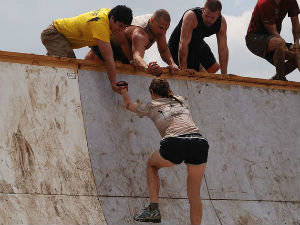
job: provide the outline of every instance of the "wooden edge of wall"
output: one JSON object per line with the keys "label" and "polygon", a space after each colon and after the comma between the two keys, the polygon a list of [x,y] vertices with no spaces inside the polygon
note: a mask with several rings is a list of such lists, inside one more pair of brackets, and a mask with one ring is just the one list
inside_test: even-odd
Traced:
{"label": "wooden edge of wall", "polygon": [[[243,77],[231,74],[225,75],[214,74],[208,73],[201,73],[199,72],[194,75],[190,75],[183,71],[178,71],[178,73],[174,75],[170,75],[168,68],[163,68],[163,72],[162,77],[175,79],[182,80],[190,80],[198,82],[205,82],[221,84],[232,85],[237,85],[249,87],[256,87],[270,89],[287,90],[299,92],[300,90],[300,83],[298,82],[270,80],[257,78]],[[106,71],[104,63],[87,60],[75,59],[68,58],[62,57],[57,57],[40,55],[14,52],[0,51],[0,61],[5,62],[17,63],[34,65],[67,68],[75,70],[77,73],[78,69],[82,70],[101,71]],[[130,65],[125,65],[120,63],[116,63],[117,72],[122,74],[137,75],[148,76],[152,76],[145,73],[134,69],[134,67]]]}

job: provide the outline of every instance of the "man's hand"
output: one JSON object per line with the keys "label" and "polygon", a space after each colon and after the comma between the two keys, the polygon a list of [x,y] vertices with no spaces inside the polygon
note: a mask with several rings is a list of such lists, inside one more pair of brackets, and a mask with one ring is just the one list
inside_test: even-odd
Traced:
{"label": "man's hand", "polygon": [[122,94],[122,90],[125,89],[128,91],[128,83],[125,81],[120,81],[116,83],[116,87],[117,85],[120,89]]}
{"label": "man's hand", "polygon": [[178,66],[175,64],[171,64],[173,65],[170,65],[166,68],[169,68],[171,74],[176,74],[179,70]]}
{"label": "man's hand", "polygon": [[162,73],[162,68],[156,63],[158,62],[150,62],[148,65],[147,72],[153,75],[158,76]]}
{"label": "man's hand", "polygon": [[296,44],[291,45],[289,50],[294,51],[292,52],[296,52],[300,51],[300,48],[299,43],[294,43]]}

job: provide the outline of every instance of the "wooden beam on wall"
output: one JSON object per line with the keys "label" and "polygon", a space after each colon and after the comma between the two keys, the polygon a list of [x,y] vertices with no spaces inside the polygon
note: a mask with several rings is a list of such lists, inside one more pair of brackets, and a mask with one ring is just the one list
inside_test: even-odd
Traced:
{"label": "wooden beam on wall", "polygon": [[[174,75],[170,74],[169,70],[167,68],[163,68],[163,72],[162,77],[181,80],[189,80],[199,82],[205,82],[222,84],[231,85],[237,85],[249,87],[256,87],[270,89],[287,90],[299,92],[300,90],[300,83],[298,82],[271,80],[256,78],[247,77],[243,77],[231,74],[225,75],[206,73],[201,73],[199,72],[194,75],[190,75],[183,71],[178,71],[178,73]],[[106,71],[105,65],[103,62],[97,61],[74,59],[62,57],[57,57],[41,55],[14,52],[0,51],[0,61],[6,62],[45,66],[57,67],[73,69],[76,71],[79,69],[84,70],[99,71],[103,72]],[[116,68],[118,73],[125,74],[144,76],[152,76],[141,71],[135,70],[132,65],[125,65],[120,63],[116,63]]]}

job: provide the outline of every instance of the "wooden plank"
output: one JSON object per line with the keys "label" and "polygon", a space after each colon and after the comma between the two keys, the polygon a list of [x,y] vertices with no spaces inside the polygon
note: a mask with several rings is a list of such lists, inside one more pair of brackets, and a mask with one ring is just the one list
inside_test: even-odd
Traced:
{"label": "wooden plank", "polygon": [[[237,85],[249,87],[258,87],[268,89],[288,90],[293,91],[300,92],[300,82],[270,80],[257,78],[243,77],[231,74],[225,75],[206,73],[201,73],[199,72],[193,75],[189,75],[186,71],[180,71],[175,75],[170,75],[168,68],[163,68],[163,72],[162,77],[174,79],[185,80],[190,80],[198,82],[206,82],[230,85]],[[40,55],[21,53],[14,52],[0,51],[0,61],[35,65],[68,68],[73,69],[76,71],[79,69],[83,70],[98,71],[106,71],[105,64],[99,61],[98,62],[89,60],[74,59],[62,57],[57,57]],[[144,76],[152,76],[141,71],[136,70],[132,65],[125,65],[120,63],[116,63],[117,72],[121,74],[126,74]]]}

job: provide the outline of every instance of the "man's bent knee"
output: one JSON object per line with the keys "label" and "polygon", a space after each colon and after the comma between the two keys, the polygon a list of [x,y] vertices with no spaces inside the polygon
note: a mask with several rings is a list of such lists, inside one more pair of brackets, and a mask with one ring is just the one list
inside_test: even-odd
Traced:
{"label": "man's bent knee", "polygon": [[211,67],[207,69],[207,72],[212,73],[216,73],[220,68],[219,64],[216,62],[216,63],[211,66]]}
{"label": "man's bent knee", "polygon": [[274,37],[270,40],[268,48],[268,51],[273,51],[277,49],[282,49],[282,50],[286,49],[286,45],[285,41],[281,38],[278,38]]}
{"label": "man's bent knee", "polygon": [[89,50],[89,51],[86,55],[84,59],[87,60],[97,60],[97,57],[92,50]]}

